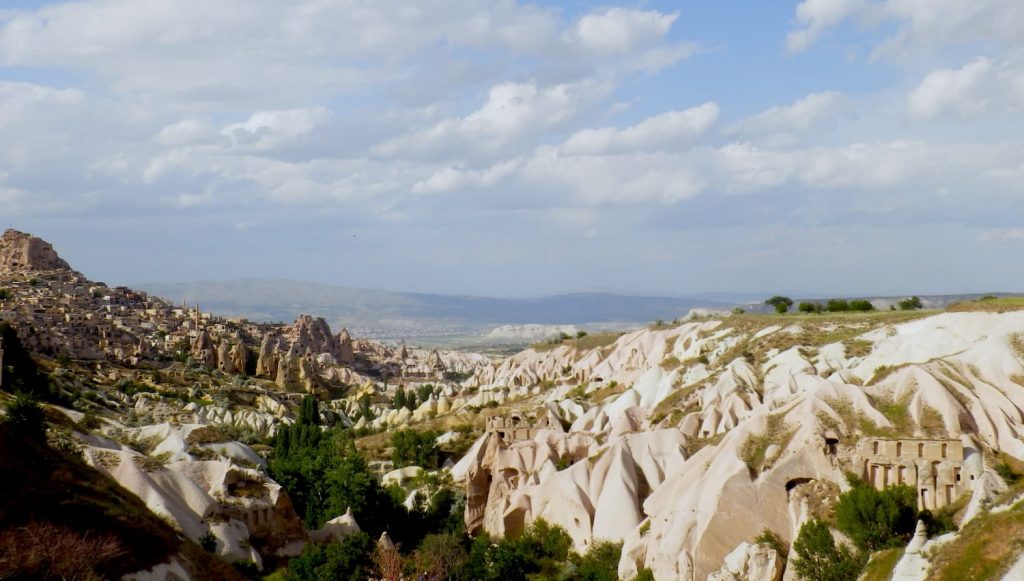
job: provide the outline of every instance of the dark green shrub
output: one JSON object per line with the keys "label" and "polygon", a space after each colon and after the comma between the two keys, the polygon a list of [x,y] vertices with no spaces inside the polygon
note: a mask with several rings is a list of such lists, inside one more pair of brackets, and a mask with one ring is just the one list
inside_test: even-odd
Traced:
{"label": "dark green shrub", "polygon": [[765,300],[765,304],[774,307],[775,311],[780,314],[786,313],[793,304],[793,300],[791,298],[784,296],[777,295]]}
{"label": "dark green shrub", "polygon": [[302,554],[289,562],[285,578],[291,581],[318,581],[322,580],[355,581],[363,581],[369,578],[372,570],[372,553],[374,545],[369,535],[361,532],[346,536],[339,542],[322,545],[311,543],[304,549]]}
{"label": "dark green shrub", "polygon": [[898,305],[900,310],[913,310],[922,309],[923,305],[921,299],[916,296],[912,296],[899,302]]}
{"label": "dark green shrub", "polygon": [[874,310],[874,306],[870,301],[864,300],[854,300],[849,302],[849,310],[852,311],[866,312]]}
{"label": "dark green shrub", "polygon": [[415,465],[430,471],[439,467],[440,453],[436,443],[437,433],[432,431],[420,432],[409,429],[404,429],[393,433],[391,440],[392,450],[392,461],[397,469]]}
{"label": "dark green shrub", "polygon": [[850,310],[850,306],[848,302],[844,299],[830,299],[826,305],[826,310],[829,312],[845,312]]}
{"label": "dark green shrub", "polygon": [[218,539],[217,538],[212,531],[208,531],[198,539],[198,544],[205,550],[212,553],[216,551]]}
{"label": "dark green shrub", "polygon": [[908,486],[892,486],[880,491],[858,479],[851,479],[852,489],[840,496],[836,509],[838,528],[848,535],[859,548],[869,551],[874,551],[902,546],[908,542],[916,527],[917,505],[915,490]]}
{"label": "dark green shrub", "polygon": [[804,581],[851,581],[857,579],[867,560],[866,555],[852,551],[848,547],[836,544],[827,525],[817,518],[804,524],[801,528],[793,547],[796,556],[792,563],[798,578]]}
{"label": "dark green shrub", "polygon": [[6,414],[2,422],[13,431],[25,437],[39,442],[45,438],[46,428],[44,411],[35,398],[25,393],[17,393],[13,401],[6,406]]}
{"label": "dark green shrub", "polygon": [[585,555],[576,558],[576,573],[571,577],[572,581],[615,581],[619,579],[617,571],[622,549],[622,543],[598,540],[593,543]]}
{"label": "dark green shrub", "polygon": [[1021,474],[1015,471],[1010,465],[1005,462],[999,462],[993,466],[994,471],[1008,484],[1012,484],[1020,480]]}

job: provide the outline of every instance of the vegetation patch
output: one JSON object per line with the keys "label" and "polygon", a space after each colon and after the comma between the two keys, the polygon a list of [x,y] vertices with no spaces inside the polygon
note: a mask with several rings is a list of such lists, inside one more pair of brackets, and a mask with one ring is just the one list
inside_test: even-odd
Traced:
{"label": "vegetation patch", "polygon": [[965,579],[999,579],[1006,570],[1024,550],[1024,508],[1020,502],[1012,510],[996,514],[988,513],[977,516],[966,525],[956,539],[940,547],[934,556],[931,578],[941,581],[957,581]]}
{"label": "vegetation patch", "polygon": [[775,458],[767,458],[767,451],[770,446],[775,445],[779,447],[781,453],[797,429],[788,426],[781,414],[767,416],[767,426],[764,433],[759,435],[749,435],[740,450],[740,458],[744,461],[753,477],[770,467]]}
{"label": "vegetation patch", "polygon": [[204,426],[193,430],[188,434],[185,440],[188,445],[193,446],[199,445],[221,443],[229,441],[229,437],[216,427],[210,426]]}
{"label": "vegetation patch", "polygon": [[952,304],[946,310],[950,312],[984,312],[1001,313],[1024,310],[1024,297],[998,297],[988,296],[972,301],[968,301]]}
{"label": "vegetation patch", "polygon": [[859,581],[890,581],[894,568],[904,553],[904,548],[893,548],[874,553],[867,564]]}
{"label": "vegetation patch", "polygon": [[843,342],[845,355],[848,358],[868,356],[873,348],[873,342],[861,339],[851,339]]}

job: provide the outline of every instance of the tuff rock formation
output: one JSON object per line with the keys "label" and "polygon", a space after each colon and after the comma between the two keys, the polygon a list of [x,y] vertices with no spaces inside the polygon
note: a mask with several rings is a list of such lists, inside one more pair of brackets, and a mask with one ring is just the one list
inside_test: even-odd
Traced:
{"label": "tuff rock formation", "polygon": [[70,265],[59,257],[51,244],[40,239],[19,231],[8,229],[0,239],[0,274],[37,270],[71,270]]}

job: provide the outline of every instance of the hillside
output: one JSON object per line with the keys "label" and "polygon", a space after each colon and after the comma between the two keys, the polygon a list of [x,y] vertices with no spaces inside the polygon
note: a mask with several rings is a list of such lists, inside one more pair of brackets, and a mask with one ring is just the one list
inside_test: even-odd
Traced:
{"label": "hillside", "polygon": [[[230,562],[250,577],[275,571],[303,579],[384,573],[380,546],[397,563],[447,562],[445,575],[461,579],[516,579],[588,566],[621,578],[796,579],[802,559],[799,537],[816,524],[848,550],[851,570],[867,565],[871,578],[1012,578],[1024,565],[1020,545],[995,541],[1019,532],[1024,477],[1024,301],[1007,297],[961,301],[944,309],[804,314],[709,314],[623,332],[607,330],[545,340],[507,358],[387,345],[332,329],[324,318],[304,314],[288,325],[234,320],[194,307],[181,307],[132,289],[107,287],[75,272],[42,242],[17,232],[0,238],[0,255],[30,258],[6,263],[0,273],[5,403],[26,389],[43,401],[50,447],[10,439],[0,426],[3,466],[47,485],[31,488],[13,477],[5,479],[4,524],[38,521],[86,534],[85,521],[112,535],[131,558],[97,564],[116,574],[157,566],[159,579],[205,577],[194,570]],[[870,494],[903,494],[903,516],[880,545],[867,544],[836,513],[853,493],[871,499]],[[26,413],[9,406],[3,423],[23,421]],[[553,545],[559,552],[527,559]]]}

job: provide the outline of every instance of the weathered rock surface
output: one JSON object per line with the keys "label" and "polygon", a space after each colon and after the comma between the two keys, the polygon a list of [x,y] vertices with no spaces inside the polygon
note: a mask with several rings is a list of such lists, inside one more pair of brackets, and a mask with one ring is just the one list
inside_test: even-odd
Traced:
{"label": "weathered rock surface", "polygon": [[45,241],[25,233],[9,229],[0,238],[0,274],[37,270],[71,270],[70,265],[59,257],[52,245]]}

